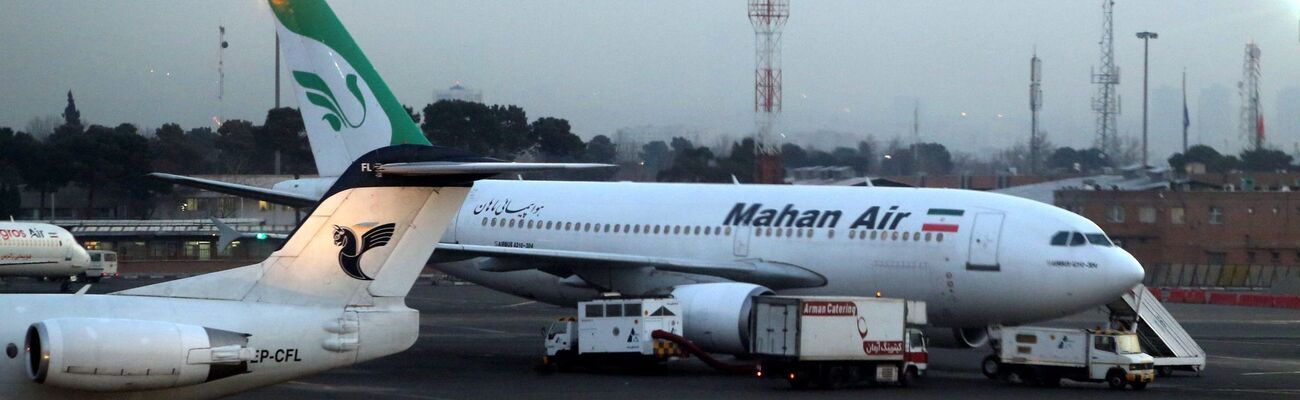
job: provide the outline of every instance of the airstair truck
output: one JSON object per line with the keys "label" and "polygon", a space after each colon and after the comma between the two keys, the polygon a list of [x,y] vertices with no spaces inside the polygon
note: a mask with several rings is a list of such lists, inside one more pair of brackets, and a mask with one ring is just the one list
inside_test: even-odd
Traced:
{"label": "airstair truck", "polygon": [[677,344],[652,337],[653,332],[660,330],[680,336],[683,331],[681,303],[671,298],[609,298],[578,303],[578,318],[568,317],[560,318],[545,329],[545,349],[544,366],[565,369],[576,366],[630,366],[635,367],[653,365],[673,357],[685,355]]}
{"label": "airstair truck", "polygon": [[787,380],[793,388],[816,386],[835,388],[858,382],[894,383],[905,386],[925,373],[928,362],[925,338],[921,330],[914,327],[926,324],[925,303],[895,299],[859,297],[780,296],[755,297],[751,316],[750,339],[751,352],[760,362],[756,374],[761,377]]}
{"label": "airstair truck", "polygon": [[1109,329],[1069,329],[1021,326],[1001,328],[994,346],[996,353],[985,358],[981,370],[988,378],[1058,387],[1062,379],[1084,382],[1105,382],[1113,389],[1123,389],[1126,385],[1142,391],[1155,377],[1153,358],[1140,350],[1137,335],[1132,332]]}

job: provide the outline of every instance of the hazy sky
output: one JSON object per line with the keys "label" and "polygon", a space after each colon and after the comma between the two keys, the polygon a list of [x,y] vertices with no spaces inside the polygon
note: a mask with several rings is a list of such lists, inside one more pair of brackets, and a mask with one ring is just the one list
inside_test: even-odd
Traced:
{"label": "hazy sky", "polygon": [[[580,135],[612,134],[618,128],[648,125],[681,125],[732,136],[752,132],[754,41],[743,1],[335,1],[330,3],[402,102],[421,106],[432,101],[433,92],[458,81],[483,92],[486,103],[520,104],[532,117],[566,117]],[[885,138],[909,132],[913,98],[921,103],[921,137],[971,152],[1026,139],[1028,128],[1028,60],[1035,48],[1044,64],[1042,127],[1057,145],[1090,145],[1094,130],[1089,72],[1098,62],[1102,1],[864,1],[794,0],[784,38],[785,110],[781,129],[793,136],[822,129]],[[251,0],[195,1],[0,1],[0,126],[24,127],[32,117],[60,114],[66,89],[74,90],[84,121],[110,125],[128,121],[148,128],[174,121],[188,127],[211,125],[214,116],[262,121],[273,100],[273,20],[264,2]],[[1276,98],[1300,78],[1300,0],[1117,0],[1115,21],[1116,57],[1122,69],[1120,134],[1140,136],[1142,47],[1134,32],[1155,30],[1161,37],[1152,42],[1151,88],[1165,92],[1162,119],[1151,121],[1165,136],[1152,141],[1159,158],[1173,150],[1180,121],[1178,88],[1181,71],[1186,68],[1194,123],[1201,89],[1216,85],[1229,90],[1230,107],[1236,107],[1245,43],[1253,38],[1262,49],[1263,101],[1268,127],[1298,125],[1275,123],[1280,118],[1300,118],[1294,112],[1278,113]],[[217,101],[218,24],[227,26],[225,100]],[[1217,146],[1240,146],[1235,132],[1199,132],[1194,124],[1192,135]],[[1268,132],[1288,152],[1300,139],[1300,132]],[[1236,129],[1236,108],[1213,111],[1233,121],[1224,125]],[[297,106],[286,86],[284,103]]]}

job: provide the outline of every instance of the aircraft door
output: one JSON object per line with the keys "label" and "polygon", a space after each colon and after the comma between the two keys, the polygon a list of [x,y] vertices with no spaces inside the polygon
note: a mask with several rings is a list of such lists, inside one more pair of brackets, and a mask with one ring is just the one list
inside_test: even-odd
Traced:
{"label": "aircraft door", "polygon": [[734,234],[734,243],[733,247],[734,255],[738,257],[746,257],[748,256],[751,227],[747,226],[736,226],[733,232]]}
{"label": "aircraft door", "polygon": [[1000,235],[1004,214],[998,213],[978,213],[975,217],[974,225],[971,232],[967,270],[996,271],[1000,270],[1000,265],[998,261],[998,254]]}

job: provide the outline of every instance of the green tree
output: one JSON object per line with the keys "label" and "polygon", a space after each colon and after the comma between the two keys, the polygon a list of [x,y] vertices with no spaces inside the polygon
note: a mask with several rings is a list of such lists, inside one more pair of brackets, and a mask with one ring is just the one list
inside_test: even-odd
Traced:
{"label": "green tree", "polygon": [[514,106],[487,106],[480,103],[455,100],[442,100],[424,107],[424,122],[419,126],[432,143],[445,146],[460,148],[476,154],[481,154],[503,159],[511,160],[532,149],[537,145],[538,139],[530,129],[524,109]]}
{"label": "green tree", "polygon": [[1257,172],[1268,172],[1285,171],[1292,168],[1293,157],[1279,150],[1273,149],[1252,149],[1243,151],[1240,155],[1241,168],[1246,171]]}
{"label": "green tree", "polygon": [[218,136],[214,144],[218,152],[219,172],[227,174],[247,174],[256,171],[256,164],[263,163],[266,159],[262,157],[264,153],[259,150],[257,135],[258,130],[250,121],[235,119],[231,119],[221,124],[217,131]]}
{"label": "green tree", "polygon": [[81,126],[82,124],[80,117],[80,113],[75,104],[75,103],[71,89],[67,93],[67,104],[62,115],[66,125],[70,125]]}
{"label": "green tree", "polygon": [[571,132],[570,126],[567,120],[549,117],[543,117],[532,123],[529,127],[531,135],[538,138],[538,152],[545,160],[558,162],[576,160],[584,151],[586,146],[581,139]]}
{"label": "green tree", "polygon": [[315,174],[316,170],[308,139],[305,134],[305,126],[300,113],[297,109],[284,107],[269,110],[265,122],[257,136],[257,156],[266,162],[258,164],[254,171],[262,173],[276,173],[274,161],[278,152],[281,165],[279,173],[300,174]]}
{"label": "green tree", "polygon": [[581,159],[585,162],[600,163],[615,163],[617,156],[617,148],[610,138],[604,135],[597,135],[586,143],[584,152]]}

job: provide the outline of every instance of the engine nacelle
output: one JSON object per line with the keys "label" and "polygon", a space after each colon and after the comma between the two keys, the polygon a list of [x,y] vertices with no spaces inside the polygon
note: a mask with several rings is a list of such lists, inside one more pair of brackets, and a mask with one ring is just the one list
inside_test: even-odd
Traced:
{"label": "engine nacelle", "polygon": [[671,294],[681,303],[683,311],[683,336],[707,351],[731,354],[745,354],[749,352],[748,339],[749,320],[754,296],[773,294],[769,288],[751,284],[726,282],[683,285],[675,287]]}
{"label": "engine nacelle", "polygon": [[101,318],[62,318],[46,320],[32,324],[26,334],[26,369],[29,378],[36,383],[75,390],[104,392],[109,391],[164,389],[203,383],[248,372],[248,361],[253,358],[253,351],[247,347],[248,335],[198,326],[151,321]]}
{"label": "engine nacelle", "polygon": [[982,347],[988,344],[989,340],[988,328],[984,327],[958,328],[950,328],[928,327],[924,329],[929,341],[930,347],[945,348],[957,348],[961,349]]}

